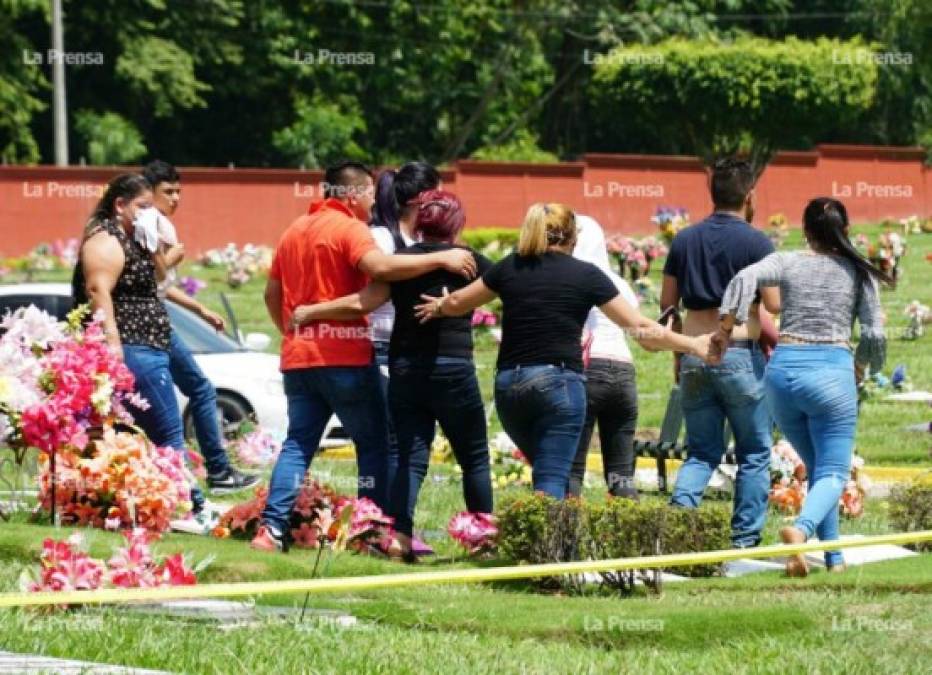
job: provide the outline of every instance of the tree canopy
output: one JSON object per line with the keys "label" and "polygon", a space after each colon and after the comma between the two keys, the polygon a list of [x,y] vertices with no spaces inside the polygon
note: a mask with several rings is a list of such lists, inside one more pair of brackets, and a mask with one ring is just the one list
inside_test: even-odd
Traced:
{"label": "tree canopy", "polygon": [[[64,0],[65,51],[80,58],[66,66],[71,161],[138,161],[139,152],[187,165],[316,166],[343,155],[381,164],[421,158],[440,164],[462,157],[532,161],[571,159],[585,152],[698,152],[701,146],[734,147],[694,106],[684,111],[675,91],[636,92],[609,82],[596,61],[615,50],[663,49],[697,79],[683,90],[699,93],[713,81],[719,91],[736,87],[741,110],[755,109],[759,124],[794,115],[803,121],[817,109],[811,125],[795,123],[757,135],[775,147],[805,147],[817,142],[932,143],[932,11],[925,0],[688,0],[428,0],[94,0]],[[0,161],[18,163],[49,162],[53,158],[49,10],[46,0],[0,0],[0,123]],[[822,55],[837,40],[877,51],[912,54],[912,65],[881,64],[845,70],[841,82],[806,67],[786,46],[790,39],[800,53]],[[675,113],[694,126],[695,142],[662,131]],[[727,78],[690,65],[690,58],[746,69]],[[787,92],[802,80],[808,92],[820,82],[829,89],[801,102]],[[674,75],[665,67],[658,72],[640,71],[641,82]]]}

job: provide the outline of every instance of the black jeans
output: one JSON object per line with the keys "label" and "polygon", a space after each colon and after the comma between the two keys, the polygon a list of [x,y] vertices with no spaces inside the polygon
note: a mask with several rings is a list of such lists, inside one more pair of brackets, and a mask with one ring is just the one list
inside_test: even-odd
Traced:
{"label": "black jeans", "polygon": [[586,371],[587,414],[576,455],[573,463],[567,493],[574,496],[580,495],[586,468],[586,461],[594,426],[598,422],[605,479],[610,493],[616,496],[637,497],[637,491],[634,484],[635,457],[633,445],[638,413],[635,368],[631,363],[605,359],[591,359]]}
{"label": "black jeans", "polygon": [[389,503],[389,514],[394,518],[396,531],[411,536],[414,513],[420,488],[427,471],[437,422],[450,442],[454,456],[462,469],[463,488],[466,506],[469,512],[491,513],[493,506],[485,412],[473,362],[466,358],[437,357],[432,363],[424,363],[400,358],[392,361],[390,368],[389,403],[399,449],[399,463],[391,489]]}

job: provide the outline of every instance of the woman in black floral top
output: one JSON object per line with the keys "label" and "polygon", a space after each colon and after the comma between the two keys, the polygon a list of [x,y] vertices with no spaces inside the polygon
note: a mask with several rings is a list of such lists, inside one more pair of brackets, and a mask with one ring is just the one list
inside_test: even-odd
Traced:
{"label": "woman in black floral top", "polygon": [[[134,238],[134,221],[140,211],[151,206],[152,192],[144,177],[134,174],[122,174],[111,181],[87,224],[72,282],[75,305],[89,303],[95,312],[102,311],[104,328],[108,343],[121,356],[135,377],[136,390],[147,400],[149,408],[132,410],[136,421],[155,444],[185,452],[182,421],[169,368],[169,347],[171,328],[167,311],[157,295],[156,269],[152,257]],[[200,512],[204,502],[203,494],[196,488],[192,493],[194,512]]]}

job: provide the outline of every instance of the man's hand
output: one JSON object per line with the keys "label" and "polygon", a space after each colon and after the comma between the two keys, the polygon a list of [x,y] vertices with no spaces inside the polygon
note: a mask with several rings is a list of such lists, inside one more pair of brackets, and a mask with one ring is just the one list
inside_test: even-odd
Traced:
{"label": "man's hand", "polygon": [[475,278],[477,271],[477,265],[475,257],[470,250],[455,248],[442,252],[443,260],[443,268],[450,272],[461,275],[468,279]]}
{"label": "man's hand", "polygon": [[201,317],[217,331],[222,333],[225,329],[225,320],[221,315],[209,309],[205,306],[201,305],[200,312]]}
{"label": "man's hand", "polygon": [[713,356],[717,359],[717,362],[721,362],[728,348],[729,343],[731,339],[731,332],[719,327],[719,329],[710,336],[712,352]]}

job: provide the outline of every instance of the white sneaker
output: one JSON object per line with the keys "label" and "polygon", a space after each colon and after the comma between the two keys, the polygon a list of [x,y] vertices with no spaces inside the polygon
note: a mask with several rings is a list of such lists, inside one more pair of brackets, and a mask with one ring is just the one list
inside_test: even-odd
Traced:
{"label": "white sneaker", "polygon": [[185,518],[170,521],[170,526],[172,530],[184,533],[206,536],[211,534],[218,525],[223,512],[220,508],[206,500],[203,507],[197,514],[190,514]]}

